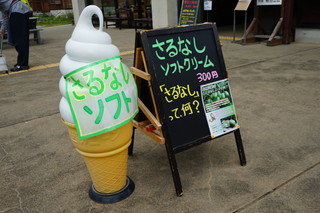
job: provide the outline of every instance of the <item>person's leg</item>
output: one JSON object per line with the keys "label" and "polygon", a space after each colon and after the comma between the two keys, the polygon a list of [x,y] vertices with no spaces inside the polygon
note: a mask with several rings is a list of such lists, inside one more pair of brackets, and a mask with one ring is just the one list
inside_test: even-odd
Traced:
{"label": "person's leg", "polygon": [[15,48],[18,53],[16,66],[11,70],[14,71],[25,69],[28,69],[29,55],[29,14],[12,13],[9,20],[9,25],[10,29],[9,36],[11,36],[10,40],[12,44]]}

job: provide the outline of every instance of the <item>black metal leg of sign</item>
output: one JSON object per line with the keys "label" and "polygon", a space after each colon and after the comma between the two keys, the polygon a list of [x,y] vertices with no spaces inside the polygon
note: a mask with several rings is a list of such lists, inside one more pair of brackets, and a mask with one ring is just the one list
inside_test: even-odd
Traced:
{"label": "black metal leg of sign", "polygon": [[171,147],[166,143],[166,147],[168,159],[170,164],[171,171],[174,183],[177,196],[179,196],[179,197],[183,195],[182,187],[180,177],[177,166],[175,155]]}
{"label": "black metal leg of sign", "polygon": [[128,155],[132,155],[133,153],[134,142],[135,130],[137,128],[133,128],[132,138],[131,139],[131,143],[128,149]]}
{"label": "black metal leg of sign", "polygon": [[234,134],[236,142],[238,152],[240,160],[240,162],[241,166],[245,166],[246,164],[246,158],[244,150],[241,136],[240,131],[240,129],[238,129],[234,131]]}

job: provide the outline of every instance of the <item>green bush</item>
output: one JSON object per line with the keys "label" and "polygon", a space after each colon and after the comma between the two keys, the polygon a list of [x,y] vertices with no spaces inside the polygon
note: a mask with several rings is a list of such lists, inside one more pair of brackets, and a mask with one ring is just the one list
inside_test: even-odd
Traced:
{"label": "green bush", "polygon": [[38,15],[37,25],[46,26],[54,26],[59,25],[72,24],[74,18],[72,13],[69,13],[65,15],[61,15],[57,16],[49,15],[45,13]]}

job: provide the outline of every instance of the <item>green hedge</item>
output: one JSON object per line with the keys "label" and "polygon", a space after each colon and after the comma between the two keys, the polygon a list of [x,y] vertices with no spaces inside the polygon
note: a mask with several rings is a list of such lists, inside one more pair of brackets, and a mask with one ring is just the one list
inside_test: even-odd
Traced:
{"label": "green hedge", "polygon": [[74,19],[73,14],[74,13],[69,13],[65,15],[56,16],[50,15],[44,13],[39,15],[38,16],[37,25],[44,26],[54,26],[59,25],[72,24]]}

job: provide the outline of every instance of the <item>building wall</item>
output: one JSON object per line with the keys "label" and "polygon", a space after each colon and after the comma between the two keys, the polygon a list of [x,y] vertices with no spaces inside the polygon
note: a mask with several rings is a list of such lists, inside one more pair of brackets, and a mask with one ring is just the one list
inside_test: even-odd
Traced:
{"label": "building wall", "polygon": [[295,14],[296,26],[299,27],[303,27],[320,28],[320,11],[319,13],[320,5],[320,1],[318,0],[307,0],[309,1],[301,0],[296,0],[295,3],[296,4],[295,9]]}
{"label": "building wall", "polygon": [[34,11],[39,12],[49,12],[52,10],[59,10],[72,9],[72,4],[71,0],[29,0],[29,2]]}
{"label": "building wall", "polygon": [[177,26],[178,22],[178,4],[176,0],[163,0],[161,1],[157,0],[153,0],[151,1],[152,7],[152,14],[153,24],[153,28],[159,28]]}

